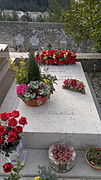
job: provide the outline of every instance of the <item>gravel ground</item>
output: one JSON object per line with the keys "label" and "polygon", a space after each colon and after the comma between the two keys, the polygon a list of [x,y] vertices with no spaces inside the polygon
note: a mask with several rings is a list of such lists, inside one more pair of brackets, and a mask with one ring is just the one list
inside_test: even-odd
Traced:
{"label": "gravel ground", "polygon": [[101,72],[90,72],[88,73],[87,73],[93,88],[96,95],[98,101],[100,105],[100,109],[101,107]]}

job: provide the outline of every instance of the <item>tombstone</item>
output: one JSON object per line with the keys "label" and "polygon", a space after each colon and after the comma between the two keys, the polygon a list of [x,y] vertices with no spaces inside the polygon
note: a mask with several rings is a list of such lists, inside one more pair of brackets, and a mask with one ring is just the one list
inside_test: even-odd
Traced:
{"label": "tombstone", "polygon": [[[58,79],[58,84],[54,86],[56,90],[54,93],[50,98],[45,104],[41,106],[36,108],[32,108],[26,105],[20,100],[18,107],[18,109],[23,116],[27,117],[28,121],[28,125],[24,128],[24,144],[25,148],[47,148],[52,144],[56,142],[61,142],[71,144],[78,148],[83,148],[89,145],[101,146],[101,123],[95,104],[88,85],[87,81],[80,62],[79,62],[75,65],[55,66],[48,66],[48,73],[52,75],[56,75]],[[81,81],[85,84],[86,88],[86,93],[85,95],[78,92],[74,92],[69,90],[63,89],[62,88],[63,81],[68,78],[73,78],[77,79]],[[47,68],[47,66],[43,66],[43,68]]]}

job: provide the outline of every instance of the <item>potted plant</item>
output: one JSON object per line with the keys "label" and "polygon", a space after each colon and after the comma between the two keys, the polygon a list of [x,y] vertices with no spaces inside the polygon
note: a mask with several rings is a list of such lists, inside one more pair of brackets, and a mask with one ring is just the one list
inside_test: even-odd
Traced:
{"label": "potted plant", "polygon": [[55,90],[53,86],[53,82],[55,82],[56,78],[50,75],[50,76],[48,75],[47,77],[46,75],[44,79],[44,75],[41,79],[41,80],[34,81],[30,81],[28,85],[26,84],[22,84],[17,86],[16,91],[16,92],[19,98],[20,97],[27,105],[32,106],[39,106],[45,103],[50,96]]}
{"label": "potted plant", "polygon": [[17,161],[15,168],[11,163],[7,163],[3,165],[3,169],[5,173],[10,173],[8,177],[3,179],[6,180],[19,180],[23,175],[20,174],[20,172],[22,169],[24,165],[22,165],[20,161]]}
{"label": "potted plant", "polygon": [[39,106],[45,103],[48,98],[49,100],[51,93],[52,95],[55,90],[55,89],[53,85],[57,79],[56,76],[51,76],[51,74],[42,74],[37,63],[35,59],[35,56],[33,52],[30,52],[29,57],[29,58],[26,62],[22,59],[21,58],[20,65],[12,64],[10,61],[10,67],[15,71],[15,75],[17,84],[19,84],[16,89],[17,94],[23,101],[25,103],[30,106]]}
{"label": "potted plant", "polygon": [[76,64],[77,60],[78,61],[76,57],[76,53],[73,52],[69,50],[49,50],[45,51],[41,51],[40,53],[38,52],[35,57],[36,57],[36,59],[38,63],[38,64],[42,64],[55,65],[65,65],[72,64]]}
{"label": "potted plant", "polygon": [[20,155],[23,149],[23,145],[21,140],[22,138],[21,134],[23,131],[24,126],[28,124],[27,123],[26,117],[20,117],[20,112],[15,110],[10,113],[4,112],[0,114],[0,118],[2,121],[0,125],[0,151],[6,158],[8,162],[15,164],[16,161]]}
{"label": "potted plant", "polygon": [[85,94],[85,86],[83,82],[76,79],[66,79],[63,83],[62,87],[64,88],[62,89],[69,89],[73,91],[79,92],[83,94]]}
{"label": "potted plant", "polygon": [[57,172],[61,173],[69,171],[73,166],[75,161],[76,153],[74,149],[74,147],[66,145],[67,144],[53,144],[55,145],[51,145],[49,149],[49,163],[52,169],[53,169]]}
{"label": "potted plant", "polygon": [[57,176],[56,175],[56,174],[51,171],[51,168],[47,168],[44,166],[41,167],[39,166],[38,176],[36,176],[35,175],[34,180],[58,180]]}
{"label": "potted plant", "polygon": [[88,164],[93,168],[97,170],[101,170],[101,148],[91,147],[89,148],[88,148],[85,154],[85,158]]}

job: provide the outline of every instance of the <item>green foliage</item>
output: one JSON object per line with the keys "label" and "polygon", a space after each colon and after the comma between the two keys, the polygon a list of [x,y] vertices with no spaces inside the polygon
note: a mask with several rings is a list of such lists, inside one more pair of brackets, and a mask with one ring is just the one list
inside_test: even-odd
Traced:
{"label": "green foliage", "polygon": [[30,52],[27,66],[28,76],[28,81],[36,80],[34,81],[39,80],[40,80],[41,76],[41,75],[38,64],[37,64],[34,53],[31,51]]}
{"label": "green foliage", "polygon": [[62,22],[63,22],[65,26],[65,30],[66,34],[74,38],[77,42],[78,44],[81,40],[86,39],[90,39],[93,41],[96,51],[101,52],[101,1],[99,0],[79,0],[79,2],[75,2],[75,0],[72,0],[71,3],[71,9],[67,11],[63,10],[62,13]]}
{"label": "green foliage", "polygon": [[50,168],[47,169],[45,166],[40,167],[39,165],[39,169],[38,174],[41,178],[41,180],[58,180],[57,176],[55,174],[54,172],[53,174]]}
{"label": "green foliage", "polygon": [[87,155],[86,155],[89,162],[95,166],[100,167],[101,169],[101,148],[100,150],[95,147],[90,147],[87,152]]}
{"label": "green foliage", "polygon": [[17,164],[15,168],[13,168],[13,172],[10,173],[9,177],[3,179],[6,180],[18,180],[23,176],[19,174],[22,169],[24,166],[24,164],[23,166],[19,160],[18,159]]}
{"label": "green foliage", "polygon": [[0,0],[0,9],[7,9],[12,10],[10,9],[25,11],[43,11],[47,10],[48,4],[48,0]]}
{"label": "green foliage", "polygon": [[25,59],[21,58],[20,63],[20,64],[15,63],[17,62],[12,62],[12,59],[9,59],[9,63],[10,67],[15,73],[15,75],[16,83],[19,84],[27,83],[28,81],[28,74],[26,64]]}
{"label": "green foliage", "polygon": [[45,97],[45,96],[50,97],[50,95],[52,92],[50,91],[53,91],[52,86],[48,83],[46,83],[42,81],[30,81],[29,85],[28,90],[25,94],[24,97],[27,102],[31,100],[32,99],[37,99],[38,96]]}
{"label": "green foliage", "polygon": [[63,1],[59,0],[48,0],[49,6],[49,21],[54,22],[59,22],[60,20],[61,14],[61,10],[64,9],[68,9],[69,7],[69,0],[61,0]]}

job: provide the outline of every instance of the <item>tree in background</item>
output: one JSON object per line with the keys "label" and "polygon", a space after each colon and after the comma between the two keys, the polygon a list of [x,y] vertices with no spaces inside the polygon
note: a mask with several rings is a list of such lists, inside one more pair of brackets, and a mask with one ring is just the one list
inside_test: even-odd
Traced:
{"label": "tree in background", "polygon": [[[66,34],[74,38],[78,44],[81,40],[85,40],[86,43],[87,41],[87,39],[91,39],[93,41],[94,47],[97,52],[101,52],[101,0],[79,0],[78,2],[74,0],[71,0],[71,6],[70,10],[63,10],[62,13],[62,22],[63,22],[65,26],[65,30]],[[85,45],[86,47],[86,44]]]}
{"label": "tree in background", "polygon": [[70,0],[48,0],[49,8],[48,13],[49,11],[49,21],[55,22],[59,22],[60,20],[61,14],[61,10],[64,9],[68,9],[70,4],[69,1]]}

